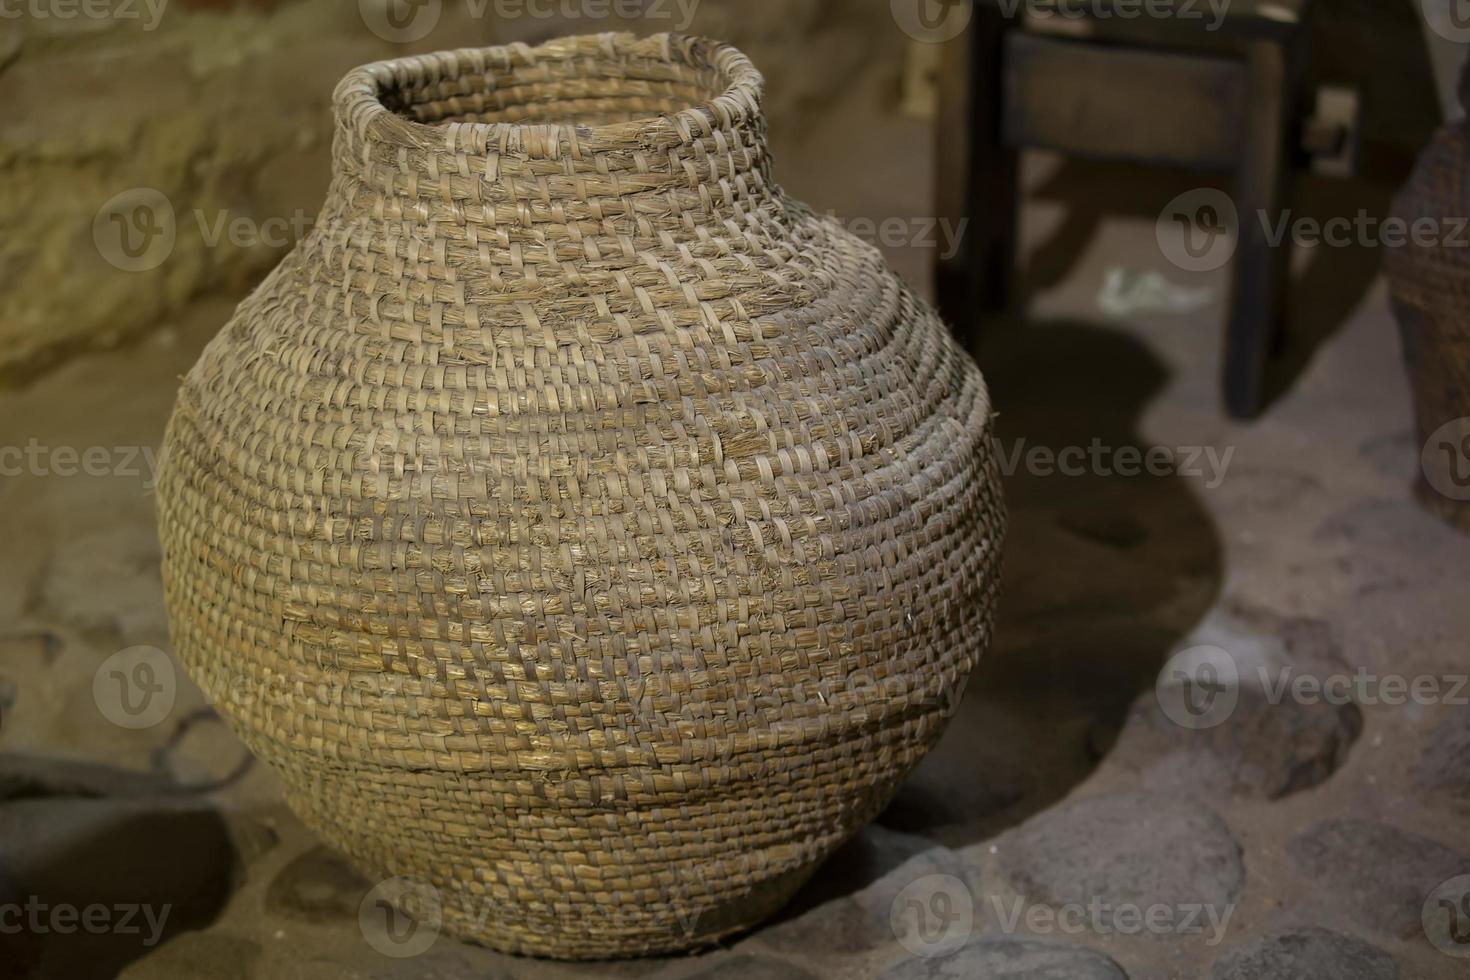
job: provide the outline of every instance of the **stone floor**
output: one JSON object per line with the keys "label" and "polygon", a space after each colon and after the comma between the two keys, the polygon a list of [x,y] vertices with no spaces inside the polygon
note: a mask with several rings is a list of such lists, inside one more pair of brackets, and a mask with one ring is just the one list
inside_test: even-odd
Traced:
{"label": "stone floor", "polygon": [[[1094,300],[1107,268],[1121,264],[1220,289],[1220,274],[1185,277],[1159,257],[1152,216],[1187,183],[1035,164],[1026,227],[1031,302],[1025,320],[988,323],[981,358],[1000,410],[1012,518],[1006,592],[996,643],[945,737],[880,819],[846,846],[782,915],[719,949],[659,960],[573,965],[514,959],[439,936],[424,955],[400,959],[374,949],[359,913],[371,886],[309,834],[282,804],[277,781],[250,760],[181,673],[163,719],[142,729],[114,682],[157,666],[147,648],[167,649],[148,470],[177,382],[237,297],[205,297],[136,346],[73,361],[23,390],[0,393],[0,446],[100,448],[87,476],[52,458],[48,474],[0,479],[0,831],[1,900],[144,907],[155,914],[100,930],[0,930],[0,975],[154,978],[927,977],[1426,980],[1470,976],[1465,896],[1470,860],[1470,690],[1460,688],[1470,627],[1470,544],[1416,506],[1409,489],[1418,459],[1394,330],[1371,254],[1305,255],[1280,395],[1254,425],[1223,419],[1216,384],[1221,304],[1189,316],[1104,320]],[[896,180],[822,188],[798,153],[796,191],[872,216],[922,214],[923,184]],[[1207,679],[1199,663],[1238,672],[1227,713],[1183,685]],[[1167,475],[1122,475],[1130,447],[1170,449],[1175,466]],[[1098,446],[1081,475],[1054,472],[1031,451]],[[1327,214],[1345,205],[1323,189],[1308,204]],[[921,276],[925,258],[899,253],[899,268]],[[1088,202],[1103,199],[1111,216],[1089,216]]]}

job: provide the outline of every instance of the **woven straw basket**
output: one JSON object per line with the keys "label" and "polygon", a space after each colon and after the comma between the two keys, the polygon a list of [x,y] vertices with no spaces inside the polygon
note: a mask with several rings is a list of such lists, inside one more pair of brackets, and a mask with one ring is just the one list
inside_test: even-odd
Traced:
{"label": "woven straw basket", "polygon": [[240,307],[185,379],[168,432],[158,491],[172,632],[180,659],[256,754],[276,768],[300,817],[371,876],[421,881],[446,932],[510,951],[576,959],[636,955],[696,946],[751,925],[783,904],[830,852],[875,815],[937,736],[989,637],[1004,523],[986,390],[976,367],[870,247],[786,196],[771,180],[758,73],[736,49],[700,38],[605,35],[406,58],[355,69],[337,88],[333,183],[314,229]]}
{"label": "woven straw basket", "polygon": [[1409,234],[1402,246],[1385,249],[1385,265],[1413,392],[1419,446],[1424,447],[1415,492],[1421,502],[1463,532],[1470,533],[1470,488],[1465,485],[1464,463],[1470,438],[1470,382],[1470,249],[1464,248],[1464,217],[1470,213],[1470,124],[1463,120],[1444,126],[1420,155],[1414,174],[1395,199],[1393,213],[1410,230],[1427,220],[1429,228],[1447,241],[1421,245]]}

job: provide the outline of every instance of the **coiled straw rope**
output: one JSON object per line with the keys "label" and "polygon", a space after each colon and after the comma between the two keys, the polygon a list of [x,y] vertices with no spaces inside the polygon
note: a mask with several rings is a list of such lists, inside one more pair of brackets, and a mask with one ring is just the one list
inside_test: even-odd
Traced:
{"label": "coiled straw rope", "polygon": [[158,492],[173,640],[182,661],[255,752],[278,769],[292,805],[319,834],[374,876],[407,876],[431,885],[446,930],[504,950],[572,958],[646,954],[697,945],[750,925],[782,904],[825,856],[875,814],[936,737],[989,636],[1004,521],[985,387],[975,366],[870,247],[784,195],[771,179],[758,73],[736,49],[700,38],[605,35],[406,58],[355,69],[337,87],[333,182],[319,222],[233,316],[185,380],[169,430]]}

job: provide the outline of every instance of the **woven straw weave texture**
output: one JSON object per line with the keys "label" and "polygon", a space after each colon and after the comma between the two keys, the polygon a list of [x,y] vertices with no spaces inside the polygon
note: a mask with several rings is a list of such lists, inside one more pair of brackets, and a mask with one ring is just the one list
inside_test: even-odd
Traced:
{"label": "woven straw weave texture", "polygon": [[255,753],[278,770],[293,809],[371,877],[406,876],[433,887],[445,931],[508,951],[573,958],[638,955],[696,946],[749,926],[780,906],[839,844],[874,816],[938,736],[990,634],[1004,524],[988,397],[978,369],[872,248],[790,198],[772,181],[758,71],[733,47],[698,38],[603,35],[399,59],[353,70],[336,89],[333,177],[321,219],[234,315],[185,379],[167,433],[158,491],[171,626],[178,657]]}
{"label": "woven straw weave texture", "polygon": [[[1419,500],[1463,531],[1470,532],[1470,501],[1449,496],[1434,487],[1428,477],[1432,471],[1441,487],[1463,486],[1461,441],[1470,429],[1455,422],[1470,416],[1470,248],[1465,247],[1470,231],[1462,217],[1470,213],[1470,123],[1463,120],[1443,127],[1421,154],[1412,177],[1394,200],[1393,213],[1411,232],[1400,247],[1386,248],[1384,263],[1413,392],[1419,444],[1426,447],[1416,485]],[[1432,236],[1426,243],[1421,233],[1427,228]],[[1443,426],[1452,426],[1448,438]]]}

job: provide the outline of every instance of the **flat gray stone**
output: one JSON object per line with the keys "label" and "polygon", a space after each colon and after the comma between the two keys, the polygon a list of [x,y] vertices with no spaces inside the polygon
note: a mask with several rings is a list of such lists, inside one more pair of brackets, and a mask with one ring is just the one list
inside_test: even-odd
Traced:
{"label": "flat gray stone", "polygon": [[1396,980],[1398,972],[1391,956],[1366,942],[1320,928],[1301,928],[1274,932],[1226,951],[1216,962],[1211,974],[1212,980],[1357,980]]}
{"label": "flat gray stone", "polygon": [[1361,925],[1381,933],[1408,939],[1422,931],[1422,906],[1427,896],[1444,880],[1470,873],[1470,858],[1425,837],[1378,822],[1337,817],[1320,822],[1295,837],[1286,849],[1299,870],[1312,880],[1324,899],[1344,909]]}
{"label": "flat gray stone", "polygon": [[[128,645],[139,642],[158,641],[167,636],[167,621],[159,586],[160,545],[154,527],[127,525],[109,529],[70,542],[51,557],[39,588],[39,616],[97,638],[106,636]],[[107,582],[107,588],[98,588],[98,582]]]}
{"label": "flat gray stone", "polygon": [[689,975],[687,980],[816,980],[812,973],[787,962],[770,958],[736,955],[722,960],[708,969]]}
{"label": "flat gray stone", "polygon": [[1470,809],[1470,709],[1459,706],[1451,709],[1447,718],[1433,730],[1415,770],[1415,776],[1418,786],[1454,807]]}
{"label": "flat gray stone", "polygon": [[296,857],[278,872],[267,888],[264,907],[269,914],[294,921],[325,923],[336,921],[357,921],[362,901],[372,887],[372,883],[363,878],[344,857],[323,846],[318,846]]}
{"label": "flat gray stone", "polygon": [[877,823],[870,823],[841,845],[801,889],[783,913],[782,918],[791,918],[826,902],[855,894],[882,878],[916,856],[936,847],[932,839],[916,834],[894,830]]}
{"label": "flat gray stone", "polygon": [[246,774],[254,764],[254,758],[240,740],[213,709],[203,708],[179,719],[166,743],[155,751],[156,765],[178,784],[195,792],[213,791],[232,784]]}
{"label": "flat gray stone", "polygon": [[1185,799],[1136,793],[1082,799],[1043,813],[999,841],[1000,869],[1027,904],[1086,904],[1094,900],[1113,906],[1206,905],[1222,910],[1233,902],[1246,876],[1239,846],[1223,821],[1203,804]]}
{"label": "flat gray stone", "polygon": [[1362,729],[1362,715],[1357,705],[1305,704],[1287,696],[1272,704],[1265,691],[1253,685],[1242,684],[1238,702],[1228,718],[1215,727],[1199,730],[1182,727],[1168,718],[1153,691],[1145,693],[1134,706],[1111,757],[1125,767],[1145,775],[1148,786],[1219,799],[1235,797],[1275,800],[1325,782],[1343,763]]}
{"label": "flat gray stone", "polygon": [[965,881],[966,870],[959,856],[947,848],[934,847],[910,859],[897,868],[853,894],[828,901],[800,915],[762,927],[753,935],[757,941],[776,950],[802,953],[810,956],[851,955],[869,951],[897,941],[892,920],[894,904],[903,888],[930,876],[947,875]]}
{"label": "flat gray stone", "polygon": [[260,947],[251,940],[210,932],[190,932],[177,937],[135,963],[119,975],[119,980],[194,980],[205,976],[215,980],[253,980],[255,966],[261,955]]}
{"label": "flat gray stone", "polygon": [[885,980],[1127,980],[1126,973],[1108,957],[1083,947],[1048,941],[1010,938],[974,940],[945,956],[911,958],[893,967],[882,975]]}

